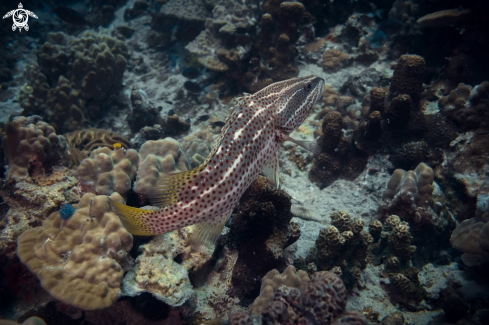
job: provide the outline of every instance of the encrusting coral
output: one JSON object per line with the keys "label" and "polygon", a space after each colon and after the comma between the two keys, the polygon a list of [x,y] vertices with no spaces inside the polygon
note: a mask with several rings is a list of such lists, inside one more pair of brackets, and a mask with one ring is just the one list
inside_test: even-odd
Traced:
{"label": "encrusting coral", "polygon": [[79,181],[86,191],[104,195],[109,195],[116,192],[122,195],[126,194],[132,188],[132,182],[135,178],[139,164],[139,155],[137,151],[133,149],[110,149],[105,147],[96,149],[91,152],[89,157],[83,160],[75,171],[74,175]]}
{"label": "encrusting coral", "polygon": [[109,199],[123,204],[123,198],[117,193],[112,194],[109,198],[88,193],[81,198],[72,217],[67,220],[61,219],[58,212],[53,213],[44,221],[43,226],[27,230],[19,237],[17,253],[21,261],[40,279],[42,287],[58,300],[84,310],[91,310],[104,308],[113,304],[121,295],[120,285],[123,277],[123,268],[127,262],[127,255],[132,247],[133,241],[132,235],[123,227],[118,216],[111,211]]}
{"label": "encrusting coral", "polygon": [[[367,321],[361,314],[355,311],[345,311],[346,303],[346,289],[341,279],[331,272],[323,271],[312,274],[310,278],[306,273],[299,271],[296,275],[294,266],[288,266],[282,275],[276,270],[270,271],[263,279],[260,296],[255,301],[251,309],[253,315],[255,315],[256,324],[291,324],[289,323],[326,325],[333,324],[351,324],[366,325]],[[241,311],[231,313],[228,324],[254,324],[249,313]]]}

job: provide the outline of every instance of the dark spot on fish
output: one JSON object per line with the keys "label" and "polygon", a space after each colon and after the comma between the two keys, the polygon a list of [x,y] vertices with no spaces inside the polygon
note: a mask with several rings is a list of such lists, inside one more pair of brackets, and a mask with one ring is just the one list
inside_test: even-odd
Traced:
{"label": "dark spot on fish", "polygon": [[212,126],[215,127],[222,127],[226,124],[225,123],[224,121],[216,121],[212,123]]}
{"label": "dark spot on fish", "polygon": [[186,81],[184,84],[184,88],[189,92],[195,94],[200,94],[203,90],[197,83],[190,81]]}
{"label": "dark spot on fish", "polygon": [[168,116],[171,116],[175,115],[175,110],[174,109],[170,109],[168,112]]}
{"label": "dark spot on fish", "polygon": [[184,68],[182,72],[182,75],[187,78],[190,79],[194,79],[200,76],[200,70],[199,70],[195,68],[191,67],[189,68]]}
{"label": "dark spot on fish", "polygon": [[66,7],[58,7],[53,10],[53,11],[59,19],[71,25],[79,26],[87,24],[86,23],[85,18],[79,13],[76,11],[70,8]]}
{"label": "dark spot on fish", "polygon": [[206,121],[211,117],[208,115],[201,115],[203,116],[199,116],[197,119],[197,121],[202,122]]}

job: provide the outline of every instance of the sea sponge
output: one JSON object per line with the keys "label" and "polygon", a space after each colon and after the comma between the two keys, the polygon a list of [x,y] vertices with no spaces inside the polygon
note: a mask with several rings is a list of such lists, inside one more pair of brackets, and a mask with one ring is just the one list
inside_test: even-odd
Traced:
{"label": "sea sponge", "polygon": [[402,55],[399,59],[397,63],[389,90],[389,95],[391,99],[395,96],[404,95],[409,95],[413,102],[414,103],[418,103],[420,98],[419,97],[422,91],[422,81],[424,76],[426,63],[424,59],[420,56],[414,55]]}
{"label": "sea sponge", "polygon": [[86,191],[93,192],[98,194],[107,195],[117,192],[122,195],[126,194],[130,190],[139,165],[139,155],[137,151],[133,149],[126,150],[121,148],[112,150],[105,147],[96,149],[91,152],[89,157],[83,160],[75,171],[74,175],[80,182]]}
{"label": "sea sponge", "polygon": [[88,193],[81,198],[75,213],[69,220],[62,220],[57,212],[53,213],[44,221],[43,226],[25,231],[18,239],[18,245],[17,254],[22,262],[40,279],[42,287],[58,300],[84,310],[90,310],[106,308],[115,302],[121,294],[120,285],[123,275],[123,267],[127,261],[127,254],[132,247],[133,241],[132,235],[125,230],[117,215],[111,211],[109,199],[124,204],[122,197],[116,193],[112,194],[109,198]]}
{"label": "sea sponge", "polygon": [[2,138],[2,144],[4,151],[7,168],[6,175],[7,178],[16,177],[26,177],[35,172],[39,174],[48,173],[52,167],[59,164],[66,149],[66,141],[64,137],[56,135],[54,128],[43,121],[40,116],[29,116],[31,117],[18,116],[7,122],[4,127],[5,134]]}
{"label": "sea sponge", "polygon": [[140,159],[141,162],[137,174],[137,178],[133,188],[135,192],[143,196],[147,194],[149,190],[155,187],[158,183],[159,176],[163,174],[178,172],[183,172],[189,170],[189,163],[178,141],[171,138],[167,138],[162,140],[145,142],[139,151]]}

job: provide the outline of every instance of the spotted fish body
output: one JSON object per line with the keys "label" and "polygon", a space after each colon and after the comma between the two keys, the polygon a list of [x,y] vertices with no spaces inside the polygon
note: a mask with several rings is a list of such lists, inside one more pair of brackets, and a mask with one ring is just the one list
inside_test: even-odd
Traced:
{"label": "spotted fish body", "polygon": [[136,235],[152,235],[164,233],[183,227],[198,223],[194,239],[199,243],[208,243],[216,240],[229,216],[244,192],[263,170],[275,181],[278,161],[277,152],[282,142],[293,139],[288,136],[300,126],[313,109],[323,92],[325,84],[323,79],[313,76],[299,78],[295,78],[275,83],[252,95],[241,97],[229,116],[216,144],[204,163],[196,169],[184,173],[167,174],[161,177],[157,187],[151,190],[148,196],[152,204],[162,208],[154,211],[133,208],[112,201],[123,223],[130,232]]}

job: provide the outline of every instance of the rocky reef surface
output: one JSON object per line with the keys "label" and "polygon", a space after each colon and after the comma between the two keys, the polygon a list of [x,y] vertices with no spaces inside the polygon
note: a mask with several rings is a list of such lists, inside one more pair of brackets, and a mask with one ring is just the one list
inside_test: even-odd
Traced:
{"label": "rocky reef surface", "polygon": [[[488,5],[474,0],[313,1],[253,0],[80,0],[54,10],[36,2],[23,5],[39,17],[29,19],[29,31],[11,33],[9,25],[0,36],[0,160],[0,323],[10,324],[314,324],[489,324],[489,74]],[[254,93],[275,82],[313,75],[325,79],[324,93],[306,120],[292,135],[302,146],[286,141],[279,151],[279,188],[260,175],[244,193],[215,245],[194,248],[189,238],[197,231],[195,225],[150,237],[129,234],[110,201],[154,211],[149,201],[164,175],[189,171],[205,162],[225,125],[229,111],[245,93]],[[16,9],[1,3],[4,13]]]}

